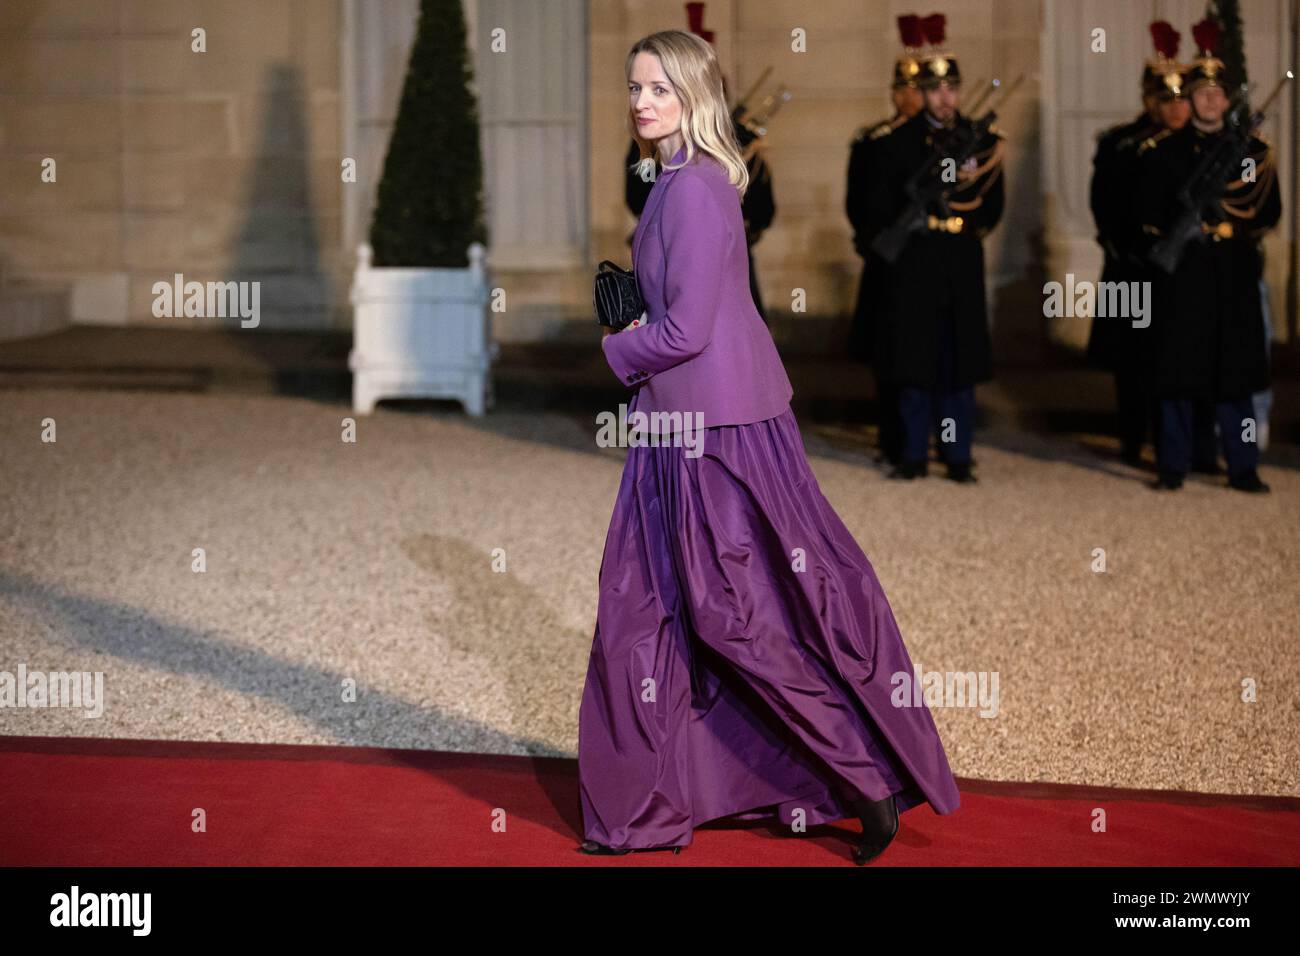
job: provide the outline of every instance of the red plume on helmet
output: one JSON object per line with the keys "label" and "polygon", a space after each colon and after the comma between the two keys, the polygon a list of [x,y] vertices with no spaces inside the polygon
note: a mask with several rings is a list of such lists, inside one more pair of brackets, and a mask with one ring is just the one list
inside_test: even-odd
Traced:
{"label": "red plume on helmet", "polygon": [[946,35],[946,19],[944,15],[936,13],[921,19],[921,29],[926,40],[932,45],[938,46],[944,43]]}
{"label": "red plume on helmet", "polygon": [[1150,31],[1156,52],[1168,59],[1172,60],[1176,59],[1181,37],[1180,33],[1167,21],[1159,20],[1150,24]]}
{"label": "red plume on helmet", "polygon": [[703,29],[703,23],[705,2],[687,2],[685,5],[688,17],[688,31],[699,35],[712,45],[714,37],[714,31]]}
{"label": "red plume on helmet", "polygon": [[1207,55],[1212,55],[1216,53],[1220,36],[1218,24],[1207,18],[1193,25],[1192,30],[1193,36],[1198,47]]}
{"label": "red plume on helmet", "polygon": [[922,28],[922,19],[915,14],[899,16],[897,19],[898,27],[903,46],[908,49],[918,49],[924,44],[924,34]]}

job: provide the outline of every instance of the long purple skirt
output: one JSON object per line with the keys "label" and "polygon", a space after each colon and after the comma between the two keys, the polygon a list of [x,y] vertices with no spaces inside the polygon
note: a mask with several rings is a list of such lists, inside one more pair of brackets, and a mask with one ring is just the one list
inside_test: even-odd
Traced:
{"label": "long purple skirt", "polygon": [[630,446],[601,561],[596,629],[579,715],[580,796],[585,838],[620,849],[690,844],[694,826],[723,817],[815,825],[853,816],[850,800],[895,795],[900,812],[927,801],[939,815],[958,809],[960,797],[932,716],[910,693],[897,693],[909,706],[893,706],[897,674],[914,680],[912,665],[885,595],[870,563],[821,492],[808,463],[794,414],[790,408],[765,422],[707,428],[699,457],[680,446]]}

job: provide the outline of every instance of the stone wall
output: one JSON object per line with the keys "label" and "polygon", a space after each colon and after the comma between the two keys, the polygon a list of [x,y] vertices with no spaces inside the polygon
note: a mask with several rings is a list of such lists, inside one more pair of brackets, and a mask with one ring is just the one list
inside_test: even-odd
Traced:
{"label": "stone wall", "polygon": [[[230,325],[234,319],[154,317],[152,285],[181,273],[187,281],[243,280],[260,282],[261,324],[265,329],[346,327],[346,289],[351,267],[341,256],[340,220],[338,4],[333,0],[5,0],[0,9],[0,289],[12,296],[25,285],[68,289],[70,314],[77,322]],[[55,160],[56,182],[42,182],[42,162]],[[192,30],[205,30],[206,52],[194,52]]]}
{"label": "stone wall", "polygon": [[[82,322],[234,325],[235,319],[154,316],[152,286],[181,272],[187,280],[258,280],[265,328],[347,328],[351,320],[346,294],[400,88],[417,0],[386,0],[382,15],[354,0],[6,0],[0,7],[0,319],[38,326],[41,314],[55,308]],[[986,244],[995,336],[1001,361],[1037,357],[1049,336],[1078,345],[1086,329],[1051,329],[1041,317],[1043,281],[1095,270],[1097,255],[1084,210],[1093,132],[1136,111],[1136,74],[1147,51],[1145,23],[1168,15],[1184,33],[1184,54],[1201,0],[1134,5],[1123,0],[1090,0],[1085,17],[1075,5],[1052,8],[1043,0],[951,0],[940,6],[972,96],[976,79],[1026,77],[1000,114],[1007,143],[1008,204],[1003,223]],[[766,144],[775,182],[776,220],[754,251],[764,299],[786,339],[826,347],[842,334],[856,294],[859,267],[843,208],[849,142],[858,126],[889,114],[887,83],[899,47],[894,18],[933,9],[889,0],[710,0],[705,12],[734,97],[772,66],[765,93],[781,82],[795,95],[774,120]],[[635,39],[659,29],[687,26],[680,0],[587,0],[586,55],[586,228],[557,265],[503,261],[493,280],[510,291],[513,313],[494,320],[499,339],[556,338],[590,333],[590,274],[601,258],[630,263],[628,237],[636,222],[623,203],[622,164],[627,144],[624,57]],[[1282,63],[1289,26],[1286,0],[1246,0],[1248,58],[1259,79]],[[1287,251],[1284,227],[1269,242],[1269,273],[1279,333]],[[1103,61],[1088,55],[1084,28],[1094,19],[1111,27],[1114,56]],[[480,16],[501,18],[501,5],[464,0],[472,37],[481,42]],[[519,156],[517,192],[496,202],[532,195],[537,157]],[[341,184],[340,159],[349,151],[358,158],[358,185]],[[1272,130],[1288,172],[1286,110]],[[490,64],[477,49],[480,86],[494,82]],[[57,182],[42,182],[42,162],[56,161]],[[195,28],[205,30],[206,53],[191,50]],[[513,176],[497,156],[496,182],[513,183]],[[806,314],[790,313],[797,290],[806,295]],[[528,238],[498,222],[496,236]],[[798,30],[807,52],[791,49]],[[530,238],[523,250],[545,252]]]}

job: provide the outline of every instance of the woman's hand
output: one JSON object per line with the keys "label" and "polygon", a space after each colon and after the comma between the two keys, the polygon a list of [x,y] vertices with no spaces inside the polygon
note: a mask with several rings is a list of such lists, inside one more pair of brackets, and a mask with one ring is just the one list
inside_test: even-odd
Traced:
{"label": "woman's hand", "polygon": [[[622,330],[625,331],[640,327],[645,324],[646,314],[643,310],[640,318],[634,320]],[[602,339],[613,333],[613,330],[606,325],[603,329]]]}

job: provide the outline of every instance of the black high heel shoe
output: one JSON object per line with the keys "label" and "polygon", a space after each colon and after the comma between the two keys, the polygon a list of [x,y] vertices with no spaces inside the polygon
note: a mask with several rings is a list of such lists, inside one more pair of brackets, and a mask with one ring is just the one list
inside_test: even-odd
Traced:
{"label": "black high heel shoe", "polygon": [[577,847],[581,852],[591,855],[624,855],[634,851],[641,852],[671,849],[674,854],[680,854],[682,846],[638,848],[626,848],[618,849],[593,841],[585,841]]}
{"label": "black high heel shoe", "polygon": [[899,818],[895,797],[892,793],[885,799],[878,801],[858,800],[853,806],[862,823],[862,836],[852,853],[855,864],[863,865],[879,856],[889,845],[897,834],[899,827]]}

